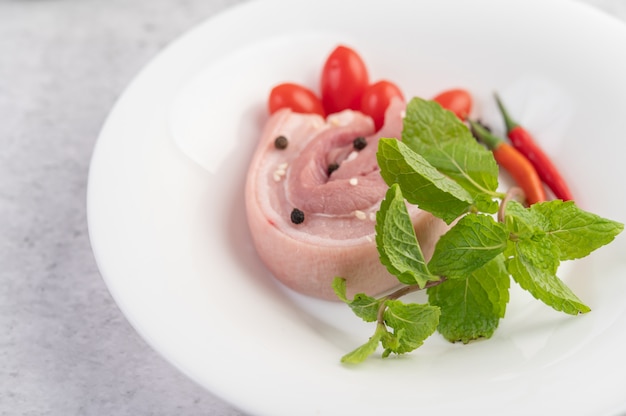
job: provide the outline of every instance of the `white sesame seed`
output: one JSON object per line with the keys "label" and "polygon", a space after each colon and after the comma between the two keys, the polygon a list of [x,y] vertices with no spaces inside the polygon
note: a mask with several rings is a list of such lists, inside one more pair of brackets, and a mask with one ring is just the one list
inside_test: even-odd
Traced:
{"label": "white sesame seed", "polygon": [[404,111],[401,111],[400,115],[403,120],[406,116],[406,111],[402,110]]}
{"label": "white sesame seed", "polygon": [[333,126],[344,126],[350,124],[354,118],[354,112],[346,110],[340,112],[331,114],[327,118],[327,123]]}
{"label": "white sesame seed", "polygon": [[281,180],[286,174],[286,170],[288,166],[288,164],[289,163],[285,162],[278,165],[276,170],[273,173],[273,179],[277,182]]}
{"label": "white sesame seed", "polygon": [[333,126],[340,126],[341,124],[341,122],[338,117],[329,117],[328,122]]}
{"label": "white sesame seed", "polygon": [[376,213],[374,212],[370,212],[369,215],[369,219],[372,221],[376,221]]}
{"label": "white sesame seed", "polygon": [[352,151],[348,156],[345,161],[348,162],[349,162],[356,159],[358,155],[359,152],[355,151]]}
{"label": "white sesame seed", "polygon": [[350,185],[355,186],[358,184],[358,179],[355,177],[354,177],[349,180]]}
{"label": "white sesame seed", "polygon": [[367,218],[366,214],[362,211],[358,210],[355,210],[354,213],[355,217],[360,220],[363,220]]}

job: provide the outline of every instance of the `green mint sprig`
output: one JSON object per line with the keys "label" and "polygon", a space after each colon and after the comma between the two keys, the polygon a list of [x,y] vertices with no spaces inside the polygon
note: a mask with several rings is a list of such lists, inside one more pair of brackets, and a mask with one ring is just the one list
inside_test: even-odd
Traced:
{"label": "green mint sprig", "polygon": [[[506,313],[511,279],[537,299],[556,310],[575,315],[591,311],[557,275],[560,262],[585,257],[598,248],[611,242],[623,229],[623,224],[584,211],[571,202],[556,200],[525,207],[505,194],[498,192],[498,167],[490,151],[476,142],[466,125],[435,102],[415,98],[408,102],[401,140],[383,138],[379,141],[377,157],[382,176],[389,187],[376,218],[376,242],[381,262],[401,283],[400,288],[390,294],[376,298],[363,293],[347,298],[346,280],[336,277],[332,287],[339,298],[359,317],[367,322],[376,322],[375,332],[366,343],[341,358],[344,363],[360,363],[382,346],[384,356],[412,352],[436,331],[449,341],[466,343],[479,338],[491,338]],[[440,238],[429,262],[425,260],[406,207],[407,202],[415,205],[450,224],[451,228]],[[428,302],[424,304],[404,303],[399,299],[410,292],[427,289]]]}

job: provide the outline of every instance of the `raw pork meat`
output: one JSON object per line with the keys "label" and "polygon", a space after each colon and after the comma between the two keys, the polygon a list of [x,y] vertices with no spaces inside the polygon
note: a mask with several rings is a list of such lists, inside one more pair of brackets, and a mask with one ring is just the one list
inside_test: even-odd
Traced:
{"label": "raw pork meat", "polygon": [[[386,112],[385,125],[375,133],[373,121],[362,113],[349,110],[330,115],[325,119],[317,115],[300,114],[284,109],[273,114],[267,122],[249,168],[245,192],[248,221],[255,247],[261,259],[277,279],[290,288],[301,293],[323,299],[337,299],[330,283],[337,276],[347,279],[348,296],[361,292],[374,296],[398,285],[398,281],[380,263],[375,241],[375,215],[388,187],[380,175],[376,159],[378,141],[380,137],[401,138],[402,116],[406,104],[402,101],[395,99]],[[409,209],[424,255],[429,258],[438,239],[447,229],[444,222],[411,205]]]}

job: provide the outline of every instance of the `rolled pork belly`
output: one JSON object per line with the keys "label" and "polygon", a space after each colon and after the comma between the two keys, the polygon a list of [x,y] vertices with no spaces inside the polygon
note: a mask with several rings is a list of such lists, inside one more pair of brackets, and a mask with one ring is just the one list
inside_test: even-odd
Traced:
{"label": "rolled pork belly", "polygon": [[[348,110],[330,115],[325,119],[317,115],[301,114],[284,109],[271,115],[265,126],[248,170],[245,193],[248,222],[254,244],[262,261],[277,279],[292,290],[321,299],[337,300],[331,284],[335,277],[346,278],[348,296],[360,293],[376,296],[399,285],[398,281],[380,262],[375,240],[376,213],[388,188],[380,174],[376,156],[379,139],[383,137],[400,139],[405,103],[396,98],[386,111],[384,126],[377,133],[371,118],[357,111]],[[448,228],[444,222],[410,204],[409,211],[424,256],[429,259],[439,238]]]}

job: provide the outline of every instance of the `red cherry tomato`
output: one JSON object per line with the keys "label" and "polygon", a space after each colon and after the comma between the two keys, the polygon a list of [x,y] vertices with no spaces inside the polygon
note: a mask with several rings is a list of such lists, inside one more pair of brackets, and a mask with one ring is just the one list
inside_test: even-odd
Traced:
{"label": "red cherry tomato", "polygon": [[455,113],[459,119],[464,120],[467,118],[471,111],[472,105],[472,98],[468,91],[461,89],[452,89],[443,92],[436,96],[433,100],[439,103],[442,107]]}
{"label": "red cherry tomato", "polygon": [[329,114],[347,109],[358,110],[361,103],[361,98],[363,93],[369,84],[369,77],[367,69],[363,60],[354,50],[345,46],[338,46],[328,57],[323,67],[321,77],[321,97],[324,108],[327,114]]}
{"label": "red cherry tomato", "polygon": [[283,83],[276,86],[271,90],[268,101],[268,108],[271,115],[278,110],[284,108],[288,108],[297,113],[314,114],[318,114],[325,118],[325,112],[319,98],[310,90],[303,86],[292,83]]}
{"label": "red cherry tomato", "polygon": [[385,113],[391,101],[395,97],[405,100],[403,94],[397,85],[389,81],[383,80],[370,85],[364,92],[362,97],[360,109],[365,114],[369,116],[373,119],[377,131],[383,126],[385,118]]}

